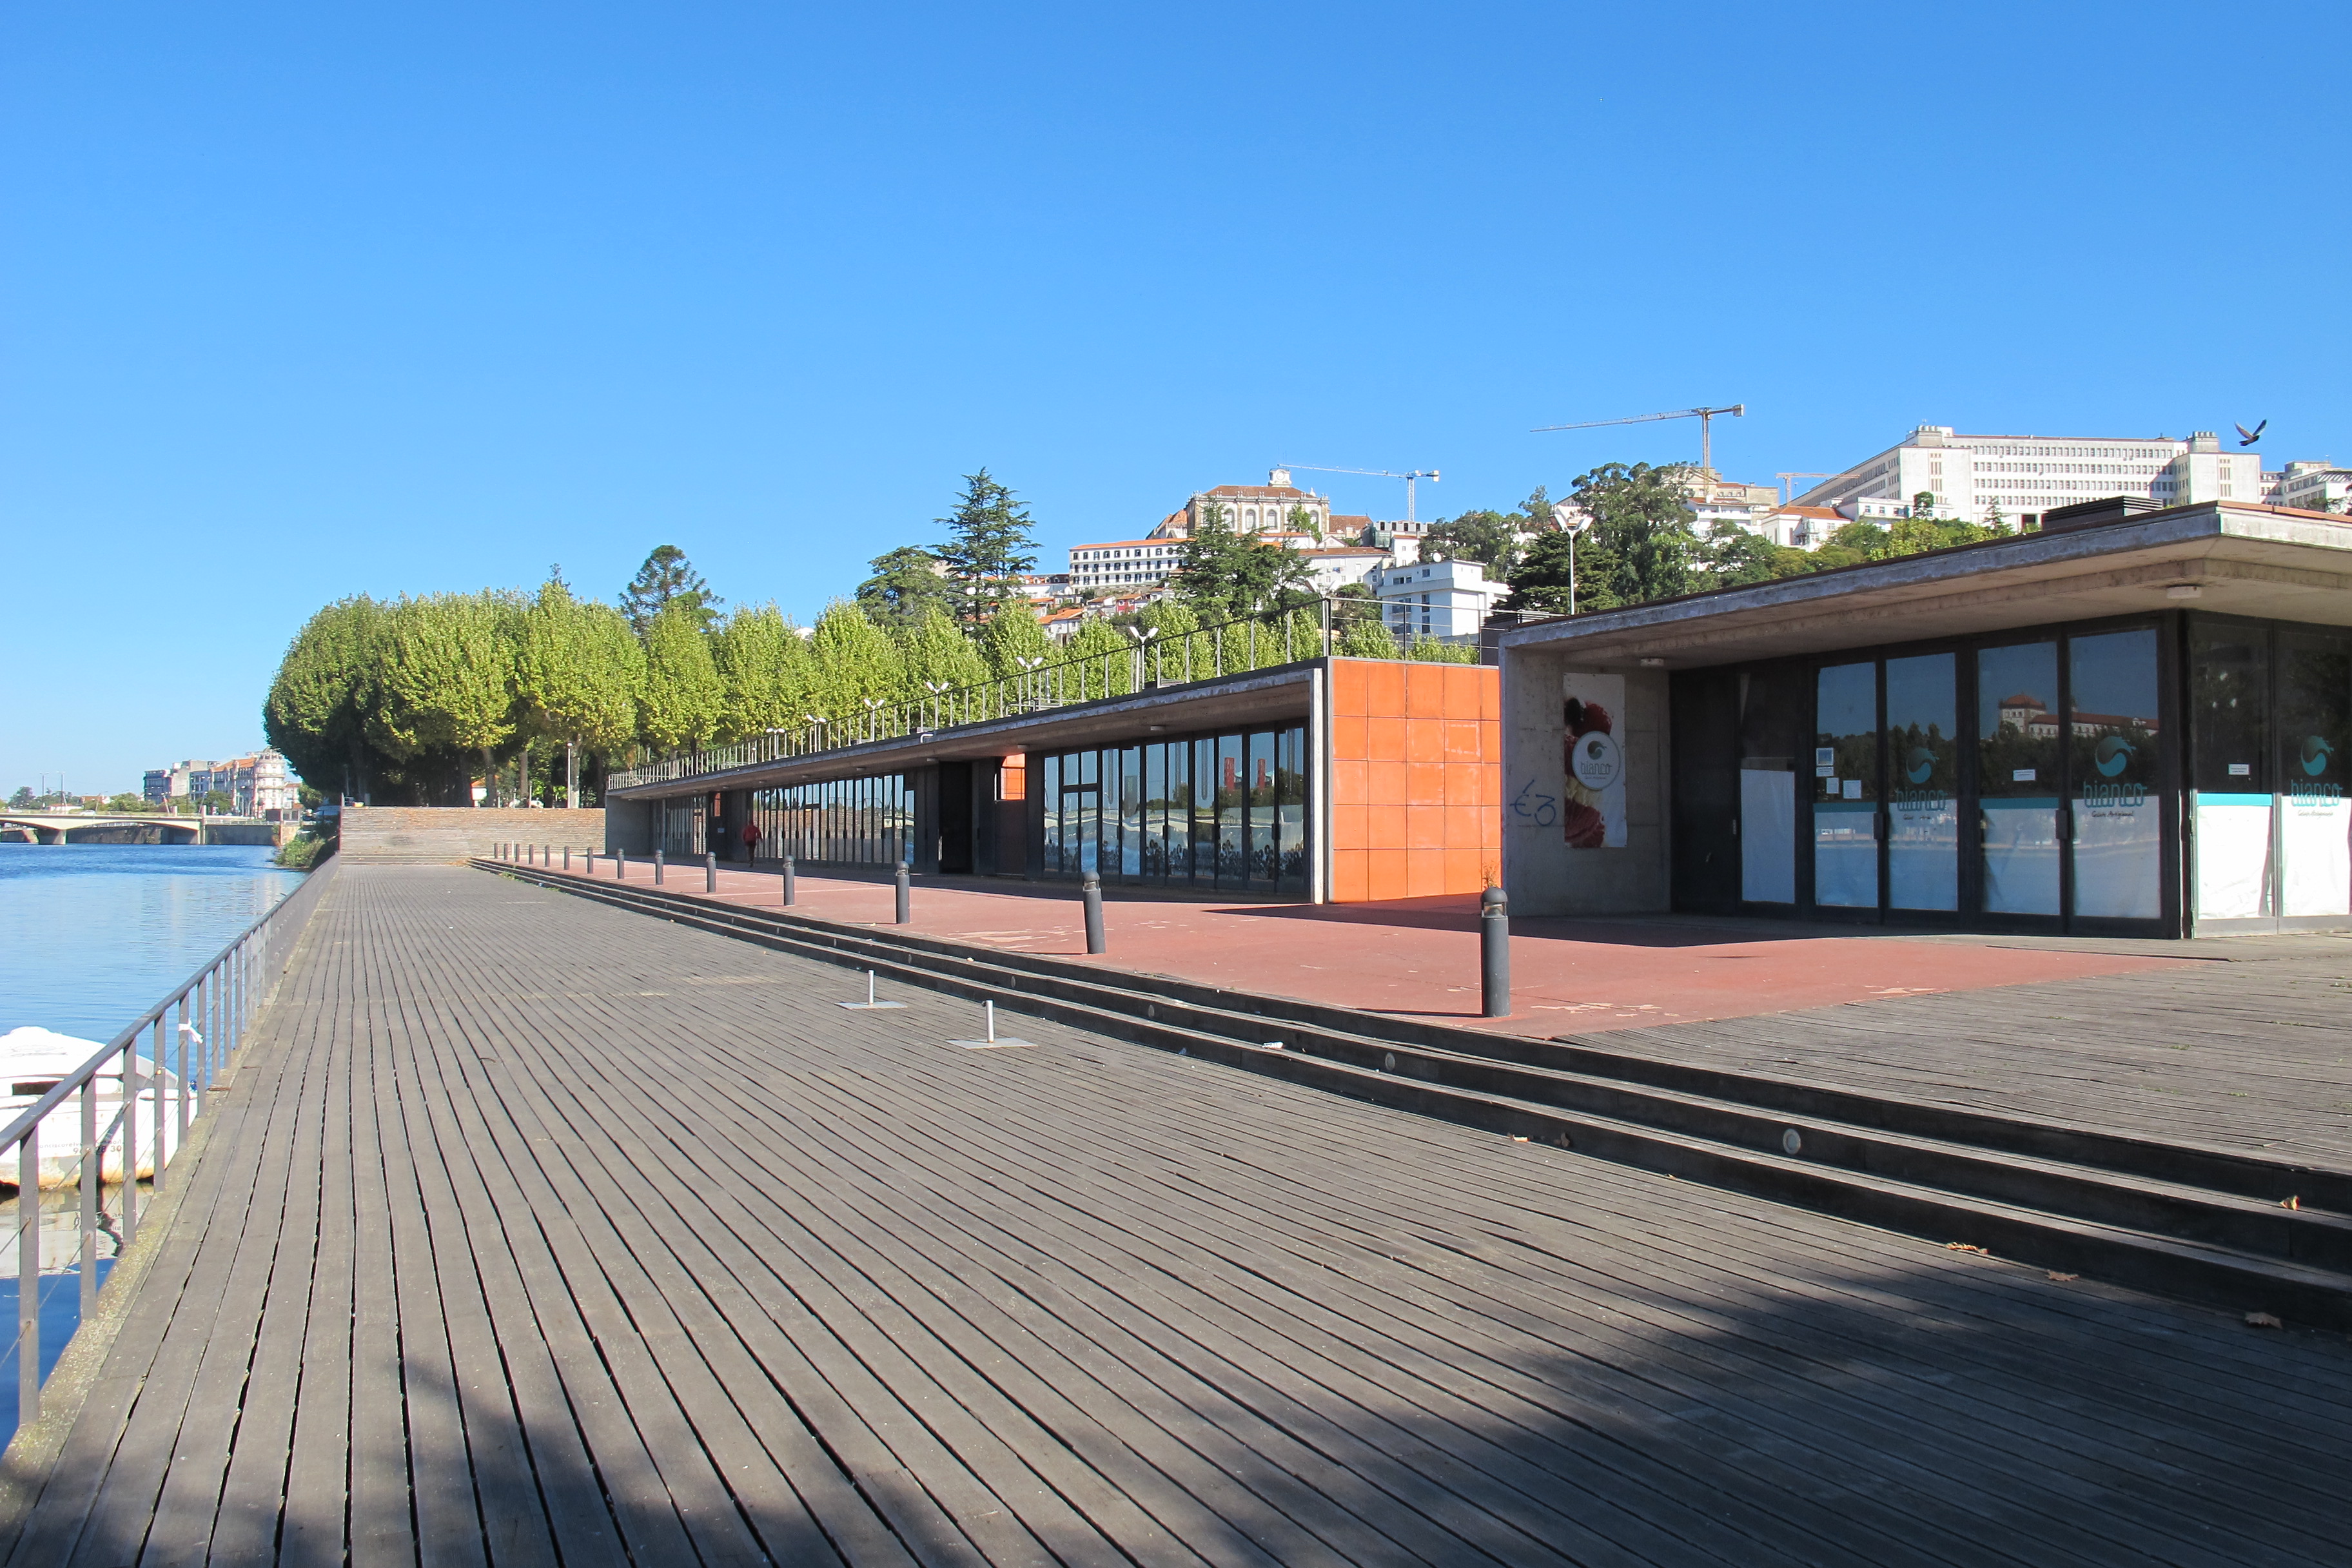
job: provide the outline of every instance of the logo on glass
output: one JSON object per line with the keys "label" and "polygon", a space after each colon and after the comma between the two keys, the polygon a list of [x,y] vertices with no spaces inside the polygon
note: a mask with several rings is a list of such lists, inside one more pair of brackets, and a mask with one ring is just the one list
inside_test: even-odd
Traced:
{"label": "logo on glass", "polygon": [[2121,736],[2110,735],[2101,739],[2095,749],[2095,764],[2100,774],[2107,779],[2120,775],[2128,764],[2136,748]]}
{"label": "logo on glass", "polygon": [[2326,771],[2332,759],[2332,750],[2325,737],[2310,734],[2303,740],[2301,749],[2301,763],[2305,775],[2315,777]]}
{"label": "logo on glass", "polygon": [[1916,746],[1908,752],[1906,776],[1909,783],[1916,785],[1926,784],[1934,771],[1935,760],[1933,752],[1926,746]]}

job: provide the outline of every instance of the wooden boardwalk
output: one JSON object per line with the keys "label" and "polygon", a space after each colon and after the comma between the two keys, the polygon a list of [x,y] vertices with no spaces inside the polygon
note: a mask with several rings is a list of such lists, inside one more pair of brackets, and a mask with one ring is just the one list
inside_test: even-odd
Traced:
{"label": "wooden boardwalk", "polygon": [[1564,1037],[1593,1047],[2129,1133],[2161,1141],[2253,1152],[2352,1171],[2352,937],[2221,938],[2180,946],[2200,960],[2152,973],[2107,975],[1883,1000],[1790,1013]]}
{"label": "wooden boardwalk", "polygon": [[1342,1100],[1019,1017],[1034,1049],[962,1051],[977,1009],[923,992],[897,1012],[844,1013],[849,973],[464,869],[347,867],[327,894],[155,1260],[12,1556],[11,1564],[865,1563],[2336,1564],[2352,1521],[2352,1352],[2339,1338],[2281,1331]]}

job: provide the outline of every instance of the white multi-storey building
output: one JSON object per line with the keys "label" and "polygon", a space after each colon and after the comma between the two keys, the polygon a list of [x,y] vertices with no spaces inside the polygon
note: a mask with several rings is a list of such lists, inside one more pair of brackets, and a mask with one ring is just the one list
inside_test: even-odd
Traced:
{"label": "white multi-storey building", "polygon": [[1449,561],[1394,566],[1376,573],[1367,579],[1383,607],[1383,616],[1392,632],[1428,637],[1462,637],[1476,635],[1493,607],[1510,591],[1507,583],[1486,581],[1482,563],[1473,561]]}
{"label": "white multi-storey building", "polygon": [[2037,522],[2046,510],[2110,496],[2131,496],[2169,506],[2210,501],[2263,502],[2276,476],[2266,477],[2255,453],[2224,451],[2212,432],[2200,432],[2188,438],[2082,437],[1958,434],[1952,427],[1922,425],[1904,441],[1796,497],[1794,505],[1833,509],[1850,518],[1880,520],[1908,515],[1915,496],[1933,494],[1937,516],[1985,521],[1996,511],[2009,523]]}
{"label": "white multi-storey building", "polygon": [[2316,511],[2345,512],[2352,500],[2352,470],[2317,460],[2290,462],[2278,477],[2278,483],[2270,500],[2276,505]]}

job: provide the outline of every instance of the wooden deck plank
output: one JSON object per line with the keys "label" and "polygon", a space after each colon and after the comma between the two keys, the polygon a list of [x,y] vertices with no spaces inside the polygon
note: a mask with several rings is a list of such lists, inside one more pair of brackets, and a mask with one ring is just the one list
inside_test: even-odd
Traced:
{"label": "wooden deck plank", "polygon": [[[843,1015],[847,973],[466,870],[352,868],[339,877],[215,1121],[173,1226],[13,1562],[667,1562],[1381,1563],[1893,1564],[2331,1563],[2348,1513],[2333,1478],[2352,1441],[2352,1351],[2321,1335],[2271,1333],[2107,1287],[2058,1286],[2001,1263],[1024,1019],[1034,1052],[958,1052],[972,1005],[924,992],[896,1014]],[[1938,1072],[1901,1038],[1921,1010],[1867,1003],[1834,1022],[1861,1073],[1924,1085]],[[2137,1047],[2094,1047],[2070,1060],[2005,1068],[2000,1091],[2087,1095]],[[2266,1009],[2244,979],[2198,984],[2180,1038],[2220,1043]],[[2282,1018],[2324,1007],[2325,952],[2282,970]],[[1739,1049],[1795,1055],[1824,1037],[1811,1018],[1762,1022]],[[2293,1053],[2269,1055],[2263,1094],[2290,1092]],[[1683,1027],[1675,1047],[1723,1057],[1723,1039]]]}

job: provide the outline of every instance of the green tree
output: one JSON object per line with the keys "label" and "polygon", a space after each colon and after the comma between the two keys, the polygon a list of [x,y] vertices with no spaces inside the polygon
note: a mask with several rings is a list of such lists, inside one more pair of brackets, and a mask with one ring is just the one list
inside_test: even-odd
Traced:
{"label": "green tree", "polygon": [[1337,651],[1343,657],[1376,659],[1395,659],[1402,657],[1393,635],[1384,621],[1376,616],[1351,618],[1337,637]]}
{"label": "green tree", "polygon": [[1685,488],[1689,465],[1606,464],[1577,479],[1570,500],[1593,521],[1588,531],[1599,549],[1592,552],[1606,574],[1606,586],[1619,604],[1634,604],[1677,595],[1690,590],[1696,547],[1696,514],[1687,503]]}
{"label": "green tree", "polygon": [[1230,618],[1236,613],[1234,605],[1245,542],[1229,524],[1227,508],[1213,501],[1202,507],[1193,530],[1178,549],[1176,568],[1170,577],[1170,588],[1178,601],[1192,610],[1203,625]]}
{"label": "green tree", "polygon": [[895,703],[906,697],[904,662],[897,644],[851,601],[835,599],[816,620],[810,641],[813,667],[811,710],[838,725],[854,723],[866,716],[872,702]]}
{"label": "green tree", "polygon": [[121,792],[110,798],[105,808],[110,812],[116,814],[139,814],[146,811],[148,805],[143,795],[128,792]]}
{"label": "green tree", "polygon": [[1914,493],[1909,510],[1909,515],[1916,519],[1934,519],[1937,511],[1937,498],[1932,490],[1922,490]]}
{"label": "green tree", "polygon": [[1214,502],[1203,508],[1201,521],[1178,551],[1178,565],[1169,583],[1175,598],[1192,609],[1204,625],[1287,606],[1313,597],[1311,568],[1300,553],[1254,531],[1237,532],[1229,525],[1227,509]]}
{"label": "green tree", "polygon": [[1472,510],[1434,524],[1423,538],[1422,555],[1424,560],[1476,562],[1486,567],[1491,579],[1506,580],[1520,556],[1518,518],[1489,510]]}
{"label": "green tree", "polygon": [[623,592],[619,606],[639,636],[644,637],[655,617],[674,603],[680,604],[694,616],[698,631],[709,633],[724,601],[709,591],[708,585],[678,547],[666,543],[651,552]]}
{"label": "green tree", "polygon": [[264,735],[305,781],[362,799],[371,794],[374,782],[395,764],[369,742],[370,720],[378,700],[388,616],[385,607],[362,595],[341,599],[314,613],[292,639],[275,674],[263,708]]}
{"label": "green tree", "polygon": [[518,727],[515,690],[520,606],[512,595],[477,593],[400,600],[390,618],[382,680],[383,700],[370,727],[394,755],[413,758],[435,748],[481,756],[486,804],[496,767],[493,752]]}
{"label": "green tree", "polygon": [[1026,603],[1010,601],[990,621],[981,639],[981,651],[989,671],[999,679],[1019,675],[1024,668],[1024,661],[1050,661],[1059,651]]}
{"label": "green tree", "polygon": [[635,739],[646,675],[644,647],[620,612],[604,604],[576,600],[557,570],[523,616],[516,689],[534,730],[565,747],[565,805],[575,807],[581,805],[579,759],[583,752],[606,759]]}
{"label": "green tree", "polygon": [[1285,517],[1289,531],[1311,534],[1319,545],[1328,542],[1316,510],[1301,505],[1290,508]]}
{"label": "green tree", "polygon": [[703,605],[679,598],[656,613],[645,626],[646,679],[638,713],[639,736],[656,752],[672,752],[708,744],[717,733],[723,714],[724,691],[702,621]]}
{"label": "green tree", "polygon": [[898,637],[907,684],[912,693],[927,696],[978,684],[988,678],[988,667],[978,646],[961,631],[945,606],[935,603],[928,606],[920,620],[901,627]]}
{"label": "green tree", "polygon": [[1063,657],[1079,663],[1075,680],[1081,700],[1126,695],[1132,691],[1132,638],[1101,619],[1087,619],[1070,640]]}
{"label": "green tree", "polygon": [[1618,594],[1618,558],[1590,526],[1576,534],[1561,529],[1537,535],[1509,576],[1512,590],[1500,607],[1555,614],[1585,613],[1618,607],[1626,601]]}
{"label": "green tree", "polygon": [[1010,489],[994,480],[985,468],[965,478],[966,488],[951,515],[936,521],[950,531],[949,540],[935,552],[955,598],[957,617],[969,635],[978,636],[1004,603],[1022,596],[1020,577],[1034,569],[1033,521]]}
{"label": "green tree", "polygon": [[718,733],[723,741],[738,742],[774,730],[797,731],[809,711],[815,678],[815,661],[808,642],[772,602],[757,608],[740,605],[712,639],[712,655],[723,691]]}
{"label": "green tree", "polygon": [[877,622],[895,628],[919,626],[934,606],[945,609],[952,616],[959,604],[957,593],[941,572],[939,555],[917,546],[901,546],[868,562],[872,574],[856,589],[856,601]]}

